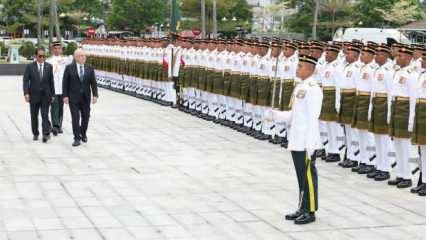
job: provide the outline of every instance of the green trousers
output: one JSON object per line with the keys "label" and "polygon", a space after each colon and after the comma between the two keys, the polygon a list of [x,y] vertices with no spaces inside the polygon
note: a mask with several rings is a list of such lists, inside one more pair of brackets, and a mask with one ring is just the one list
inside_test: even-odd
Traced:
{"label": "green trousers", "polygon": [[315,166],[315,160],[311,160],[306,151],[291,151],[292,157],[296,172],[299,188],[299,209],[305,212],[314,212],[318,210],[318,181],[317,170]]}
{"label": "green trousers", "polygon": [[62,95],[55,95],[55,98],[51,106],[51,116],[52,126],[58,129],[61,129],[62,127],[63,115],[63,110],[64,104]]}

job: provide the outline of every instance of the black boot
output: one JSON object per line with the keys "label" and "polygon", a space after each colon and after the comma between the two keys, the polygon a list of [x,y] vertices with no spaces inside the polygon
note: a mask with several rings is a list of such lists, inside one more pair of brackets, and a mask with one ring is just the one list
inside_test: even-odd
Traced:
{"label": "black boot", "polygon": [[304,213],[301,215],[297,218],[296,218],[294,223],[297,224],[307,224],[315,221],[315,213]]}
{"label": "black boot", "polygon": [[296,212],[289,214],[285,215],[285,219],[288,220],[294,220],[298,218],[299,216],[303,214],[302,210],[298,209]]}

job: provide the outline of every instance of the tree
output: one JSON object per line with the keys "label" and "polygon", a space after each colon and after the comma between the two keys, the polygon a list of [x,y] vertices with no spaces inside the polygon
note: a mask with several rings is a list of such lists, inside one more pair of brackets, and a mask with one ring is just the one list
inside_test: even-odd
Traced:
{"label": "tree", "polygon": [[167,2],[163,0],[112,0],[112,10],[107,20],[107,21],[112,29],[129,30],[136,32],[139,32],[147,27],[152,25],[156,23],[160,23],[164,22],[169,12],[167,8]]}
{"label": "tree", "polygon": [[320,0],[314,0],[315,7],[314,8],[314,16],[312,32],[312,37],[315,41],[317,38],[317,31],[318,17],[320,5]]}
{"label": "tree", "polygon": [[[332,37],[337,27],[343,27],[352,25],[353,23],[350,19],[346,19],[350,14],[353,6],[350,0],[324,0],[321,4],[321,10],[329,15],[331,19],[329,21],[325,21],[321,23],[321,25],[330,27],[331,35]],[[339,21],[336,21],[336,17],[339,17]]]}
{"label": "tree", "polygon": [[399,26],[412,22],[421,18],[421,11],[422,11],[419,4],[413,3],[413,1],[409,0],[402,0],[395,2],[392,7],[388,10],[383,9],[379,8],[376,9],[382,16],[384,20],[390,24],[390,25]]}
{"label": "tree", "polygon": [[[227,31],[235,31],[235,28],[238,26],[248,29],[251,27],[252,17],[252,12],[250,7],[246,0],[235,0],[231,1],[227,0],[216,0],[216,15],[217,25],[218,31],[222,32]],[[182,15],[187,18],[182,22],[183,28],[189,29],[192,28],[199,28],[202,26],[201,7],[200,0],[182,0]],[[205,31],[209,32],[213,30],[212,12],[213,6],[212,0],[201,0],[205,1],[206,9],[206,17],[209,21],[206,20],[206,29],[211,29]]]}

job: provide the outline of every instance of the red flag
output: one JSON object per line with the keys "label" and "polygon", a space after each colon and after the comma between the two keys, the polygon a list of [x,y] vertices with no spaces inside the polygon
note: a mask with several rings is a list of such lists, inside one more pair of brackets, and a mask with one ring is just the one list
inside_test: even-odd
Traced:
{"label": "red flag", "polygon": [[162,61],[163,68],[164,70],[168,70],[168,63],[164,57],[163,58],[163,63]]}
{"label": "red flag", "polygon": [[181,57],[180,61],[180,65],[183,67],[185,67],[186,64],[183,58]]}

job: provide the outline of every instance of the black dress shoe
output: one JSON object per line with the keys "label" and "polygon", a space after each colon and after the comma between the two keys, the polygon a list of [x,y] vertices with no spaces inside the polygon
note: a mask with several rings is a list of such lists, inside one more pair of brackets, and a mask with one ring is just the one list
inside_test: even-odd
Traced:
{"label": "black dress shoe", "polygon": [[356,161],[349,160],[345,165],[342,165],[343,168],[353,168],[358,166],[358,162]]}
{"label": "black dress shoe", "polygon": [[53,127],[52,130],[53,135],[56,136],[58,135],[58,129],[55,127]]}
{"label": "black dress shoe", "polygon": [[350,163],[350,160],[349,159],[345,159],[337,164],[342,167],[343,167]]}
{"label": "black dress shoe", "polygon": [[307,224],[315,221],[315,213],[303,213],[303,214],[299,216],[299,217],[295,219],[294,223],[297,224]]}
{"label": "black dress shoe", "polygon": [[363,163],[362,163],[357,166],[351,168],[351,171],[354,172],[358,172],[364,169],[365,168],[365,164]]}
{"label": "black dress shoe", "polygon": [[389,172],[385,172],[381,171],[377,176],[375,176],[374,180],[377,181],[384,181],[390,179],[390,174]]}
{"label": "black dress shoe", "polygon": [[410,192],[413,193],[417,193],[424,188],[426,188],[426,184],[420,184],[422,185],[418,185],[418,186],[411,189]]}
{"label": "black dress shoe", "polygon": [[399,177],[396,178],[396,179],[388,181],[388,185],[395,186],[399,184],[403,179]]}
{"label": "black dress shoe", "polygon": [[44,135],[42,139],[43,143],[48,143],[46,142],[50,139],[50,135],[45,135],[45,137]]}
{"label": "black dress shoe", "polygon": [[373,179],[374,178],[382,172],[380,170],[376,170],[372,172],[371,172],[366,175],[367,177],[368,178]]}
{"label": "black dress shoe", "polygon": [[38,141],[39,137],[38,135],[34,135],[33,137],[33,141]]}
{"label": "black dress shoe", "polygon": [[358,174],[368,174],[375,171],[376,170],[374,166],[370,165],[365,165],[364,168],[360,169],[358,172]]}
{"label": "black dress shoe", "polygon": [[282,147],[286,149],[288,148],[288,141],[287,137],[284,137],[282,141],[281,146]]}
{"label": "black dress shoe", "polygon": [[397,184],[397,188],[407,188],[412,186],[412,180],[410,179],[403,179],[402,181]]}
{"label": "black dress shoe", "polygon": [[319,149],[321,150],[317,150],[316,153],[316,158],[321,158],[322,160],[326,160],[327,155],[325,149]]}
{"label": "black dress shoe", "polygon": [[87,143],[88,139],[87,140],[87,136],[83,136],[81,140],[82,142]]}
{"label": "black dress shoe", "polygon": [[75,140],[72,145],[74,147],[80,146],[81,144],[79,140]]}
{"label": "black dress shoe", "polygon": [[336,153],[329,153],[327,156],[325,161],[328,162],[340,162],[340,154]]}
{"label": "black dress shoe", "polygon": [[423,184],[422,190],[421,188],[418,192],[419,197],[420,196],[426,196],[426,184]]}
{"label": "black dress shoe", "polygon": [[303,214],[303,213],[300,209],[295,212],[290,214],[285,215],[285,219],[288,220],[296,220],[299,216]]}

